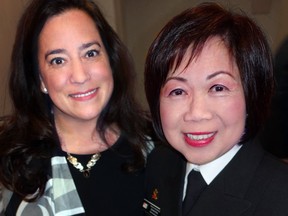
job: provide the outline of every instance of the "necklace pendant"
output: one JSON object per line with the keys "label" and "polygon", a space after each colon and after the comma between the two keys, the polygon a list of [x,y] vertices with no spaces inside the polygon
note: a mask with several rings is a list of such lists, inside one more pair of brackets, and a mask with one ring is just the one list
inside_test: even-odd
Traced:
{"label": "necklace pendant", "polygon": [[67,151],[67,160],[77,169],[81,172],[82,172],[84,177],[87,178],[91,177],[90,176],[90,171],[93,166],[94,166],[99,159],[101,155],[97,153],[93,155],[92,155],[91,159],[88,161],[87,166],[86,164],[87,169],[84,169],[83,165],[79,162],[78,162],[77,158],[73,156],[69,153]]}
{"label": "necklace pendant", "polygon": [[83,171],[83,175],[85,178],[89,178],[90,176],[90,171],[89,170],[85,170]]}

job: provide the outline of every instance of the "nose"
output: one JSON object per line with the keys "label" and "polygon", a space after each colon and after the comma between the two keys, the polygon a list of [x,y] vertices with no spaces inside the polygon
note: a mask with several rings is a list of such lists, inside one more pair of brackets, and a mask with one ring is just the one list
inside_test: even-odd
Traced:
{"label": "nose", "polygon": [[202,95],[194,95],[190,100],[188,104],[187,103],[186,111],[184,115],[184,121],[197,121],[208,120],[212,118],[213,116],[212,110],[213,108],[206,97]]}
{"label": "nose", "polygon": [[80,60],[75,60],[71,66],[71,75],[70,79],[72,83],[78,84],[82,84],[86,82],[86,81],[90,79],[89,67],[88,69],[86,65]]}

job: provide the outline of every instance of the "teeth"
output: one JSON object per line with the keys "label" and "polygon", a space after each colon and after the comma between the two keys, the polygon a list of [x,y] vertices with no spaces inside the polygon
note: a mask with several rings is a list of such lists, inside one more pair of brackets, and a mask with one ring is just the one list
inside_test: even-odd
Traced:
{"label": "teeth", "polygon": [[96,89],[95,89],[91,91],[83,94],[79,94],[71,95],[71,97],[77,98],[84,97],[88,96],[96,92]]}
{"label": "teeth", "polygon": [[211,133],[209,134],[195,135],[191,134],[187,134],[188,137],[193,140],[202,140],[207,139],[213,136],[215,133]]}

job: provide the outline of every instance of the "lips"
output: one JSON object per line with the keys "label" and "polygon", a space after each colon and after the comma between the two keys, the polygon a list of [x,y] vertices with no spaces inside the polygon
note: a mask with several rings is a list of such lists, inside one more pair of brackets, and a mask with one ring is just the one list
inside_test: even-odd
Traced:
{"label": "lips", "polygon": [[217,132],[212,132],[206,133],[200,132],[202,133],[185,133],[184,136],[185,134],[184,138],[187,144],[194,147],[203,147],[209,144],[214,140],[216,133]]}
{"label": "lips", "polygon": [[80,98],[78,99],[88,97],[96,93],[97,89],[94,89],[86,92],[81,93],[69,94],[70,97],[75,98]]}

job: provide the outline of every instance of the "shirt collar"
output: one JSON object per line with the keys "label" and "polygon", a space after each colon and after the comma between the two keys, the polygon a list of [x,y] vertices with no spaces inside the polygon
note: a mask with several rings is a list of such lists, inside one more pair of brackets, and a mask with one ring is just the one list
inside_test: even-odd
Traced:
{"label": "shirt collar", "polygon": [[197,171],[200,171],[206,183],[209,185],[214,179],[224,168],[236,154],[238,152],[242,145],[238,145],[233,146],[230,150],[218,158],[206,164],[202,165],[197,165],[187,162],[186,170],[185,181],[186,182],[187,177],[191,170],[193,169]]}

